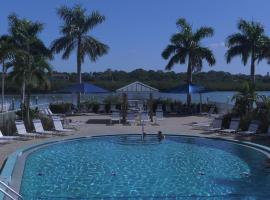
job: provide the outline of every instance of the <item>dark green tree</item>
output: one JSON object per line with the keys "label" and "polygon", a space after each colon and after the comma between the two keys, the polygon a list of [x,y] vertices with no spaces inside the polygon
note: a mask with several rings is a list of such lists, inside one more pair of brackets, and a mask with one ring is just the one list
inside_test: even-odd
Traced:
{"label": "dark green tree", "polygon": [[[170,43],[165,49],[162,53],[162,57],[167,60],[168,58],[169,60],[165,70],[171,70],[175,64],[187,64],[187,82],[188,84],[192,83],[192,73],[195,71],[201,71],[203,64],[204,59],[210,66],[215,65],[215,59],[213,53],[209,48],[205,47],[201,44],[201,40],[207,37],[212,37],[214,33],[213,29],[210,27],[201,27],[193,32],[192,27],[185,19],[181,18],[175,23],[179,29],[179,33],[173,34],[170,40]],[[190,105],[191,101],[191,95],[187,93],[187,104]]]}
{"label": "dark green tree", "polygon": [[265,34],[264,26],[259,23],[252,21],[251,22],[241,19],[238,23],[238,29],[240,32],[232,34],[233,35],[228,36],[226,41],[226,45],[228,49],[225,56],[228,64],[235,56],[240,56],[243,63],[245,66],[250,59],[250,78],[253,84],[255,84],[255,68],[256,62],[258,63],[268,55],[270,50],[270,45],[269,38]]}
{"label": "dark green tree", "polygon": [[[9,31],[12,42],[13,48],[13,57],[9,64],[12,68],[12,73],[11,71],[10,76],[14,81],[14,83],[21,86],[22,96],[22,111],[26,110],[26,124],[29,128],[31,126],[30,115],[30,100],[31,88],[40,86],[47,81],[45,81],[46,74],[49,70],[47,59],[51,58],[50,50],[47,48],[38,35],[43,29],[43,25],[38,22],[33,22],[29,20],[25,19],[20,19],[15,15],[9,15]],[[28,97],[26,102],[25,94],[27,90]]]}
{"label": "dark green tree", "polygon": [[[58,9],[57,13],[63,21],[63,25],[61,27],[60,32],[63,36],[53,41],[51,45],[52,52],[59,53],[63,51],[62,59],[68,59],[72,51],[76,51],[77,63],[77,69],[78,83],[82,83],[81,66],[85,59],[86,55],[94,62],[100,57],[108,52],[109,47],[92,36],[88,35],[88,32],[104,21],[105,17],[96,11],[93,12],[89,15],[87,14],[85,9],[78,5],[73,6],[75,7],[70,8],[63,6]],[[80,102],[80,94],[78,94],[77,106]]]}

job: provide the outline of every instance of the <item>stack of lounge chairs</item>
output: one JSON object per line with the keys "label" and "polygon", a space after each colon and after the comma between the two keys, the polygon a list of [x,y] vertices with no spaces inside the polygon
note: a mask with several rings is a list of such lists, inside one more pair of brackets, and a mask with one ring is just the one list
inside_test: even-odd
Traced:
{"label": "stack of lounge chairs", "polygon": [[[225,129],[222,128],[222,118],[214,118],[212,122],[205,122],[192,124],[192,125],[194,128],[206,130],[212,132],[218,132],[226,134],[234,134],[236,133],[242,135],[252,135],[258,133],[259,123],[255,121],[251,121],[251,122],[248,127],[248,130],[244,131],[242,131],[239,129],[240,119],[238,118],[232,118],[230,122],[229,128]],[[270,137],[270,124],[268,130],[268,134]]]}

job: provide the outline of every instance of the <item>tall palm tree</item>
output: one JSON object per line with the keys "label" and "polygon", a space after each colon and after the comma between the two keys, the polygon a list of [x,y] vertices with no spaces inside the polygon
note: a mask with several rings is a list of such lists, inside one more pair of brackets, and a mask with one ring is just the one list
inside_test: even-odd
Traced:
{"label": "tall palm tree", "polygon": [[[173,35],[170,40],[170,44],[166,47],[162,53],[162,57],[167,60],[168,58],[169,60],[165,70],[171,70],[175,64],[183,64],[187,63],[187,82],[188,84],[192,83],[192,73],[195,71],[199,71],[202,69],[204,60],[211,66],[215,64],[215,59],[213,53],[209,48],[202,46],[201,41],[204,38],[213,36],[214,30],[210,27],[201,27],[193,32],[192,27],[185,19],[181,18],[176,22],[177,27],[179,28],[179,32]],[[190,105],[191,101],[191,95],[187,93],[187,104]]]}
{"label": "tall palm tree", "polygon": [[[38,35],[43,29],[43,25],[37,22],[33,22],[26,19],[20,19],[15,15],[9,15],[9,32],[12,39],[12,43],[14,50],[14,54],[13,58],[10,63],[13,67],[13,72],[11,73],[11,77],[15,76],[16,72],[19,76],[19,78],[14,78],[17,82],[17,84],[21,86],[22,96],[22,111],[26,110],[26,123],[29,128],[31,126],[30,117],[30,96],[29,90],[32,86],[30,83],[35,80],[31,74],[39,68],[40,62],[37,62],[37,59],[49,59],[51,55],[49,50],[38,36]],[[25,96],[26,91],[28,91],[28,95],[27,102]]]}
{"label": "tall palm tree", "polygon": [[3,110],[4,101],[5,101],[4,97],[5,93],[5,79],[7,67],[6,65],[6,61],[10,60],[12,58],[12,54],[14,49],[11,41],[11,37],[7,35],[2,35],[0,38],[0,62],[2,65],[2,83],[1,85],[2,89],[1,96],[2,98],[1,107]]}
{"label": "tall palm tree", "polygon": [[[77,64],[77,69],[78,83],[82,83],[81,70],[81,66],[87,54],[91,61],[96,62],[97,58],[107,53],[109,48],[106,44],[102,43],[96,39],[92,36],[88,35],[88,32],[104,21],[105,17],[96,11],[93,12],[89,15],[87,14],[85,9],[78,5],[73,6],[75,7],[70,8],[63,6],[59,8],[57,12],[59,16],[64,22],[60,30],[62,37],[57,39],[52,42],[51,48],[53,52],[58,53],[63,52],[62,58],[65,59],[69,58],[71,52],[76,50]],[[77,106],[80,102],[80,94],[78,94]]]}
{"label": "tall palm tree", "polygon": [[[30,107],[30,98],[32,89],[39,88],[46,88],[50,87],[49,74],[50,76],[51,70],[52,71],[49,63],[48,62],[48,58],[43,56],[37,55],[39,56],[34,56],[32,61],[28,67],[28,64],[24,61],[26,61],[25,57],[24,57],[20,55],[19,57],[14,60],[13,65],[12,71],[10,72],[10,76],[13,82],[20,85],[23,82],[25,82],[27,98],[26,107]],[[24,78],[22,75],[23,73],[25,76]]]}
{"label": "tall palm tree", "polygon": [[270,48],[269,42],[269,38],[265,34],[264,27],[259,23],[252,21],[251,22],[241,19],[238,23],[238,29],[240,32],[232,34],[233,35],[228,36],[226,41],[226,45],[228,49],[225,56],[228,64],[235,56],[240,56],[242,61],[245,66],[250,58],[250,77],[253,85],[255,82],[255,66],[256,62],[259,63],[262,59],[266,57],[266,52],[269,52]]}
{"label": "tall palm tree", "polygon": [[[9,32],[16,52],[16,56],[15,59],[24,59],[24,67],[29,67],[29,69],[32,61],[33,63],[33,56],[44,55],[42,56],[50,57],[50,52],[43,42],[38,36],[38,35],[43,29],[43,24],[42,24],[38,22],[33,22],[29,20],[22,18],[24,19],[20,19],[15,15],[11,15],[8,17],[9,21]],[[22,93],[22,104],[25,104],[25,80],[23,80],[22,83],[21,87]],[[26,80],[26,75],[22,73],[22,78]]]}

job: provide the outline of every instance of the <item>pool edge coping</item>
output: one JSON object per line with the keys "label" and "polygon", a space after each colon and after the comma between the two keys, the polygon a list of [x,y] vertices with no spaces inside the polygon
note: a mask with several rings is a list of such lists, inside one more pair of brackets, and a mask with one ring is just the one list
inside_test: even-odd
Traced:
{"label": "pool edge coping", "polygon": [[[30,150],[29,154],[30,154],[34,151],[46,146],[53,145],[59,143],[77,140],[91,138],[95,138],[107,136],[126,135],[141,135],[137,133],[130,133],[128,134],[107,134],[101,135],[85,136],[81,136],[69,138],[57,138],[56,140],[50,141],[42,142],[35,144],[29,145],[25,147],[17,149],[17,150],[9,155],[3,165],[2,167],[1,165],[2,170],[0,172],[0,180],[8,184],[10,184],[15,167],[19,157],[24,153]],[[224,141],[237,144],[239,145],[243,145],[258,151],[264,154],[270,159],[270,147],[269,147],[251,142],[247,141],[243,141],[235,139],[224,138],[218,137],[205,136],[197,135],[191,135],[172,133],[168,133],[170,134],[165,134],[166,137],[166,135],[173,136],[179,136],[195,138],[202,138],[216,140]],[[4,200],[5,199],[5,195],[4,194],[0,192],[0,200]],[[157,135],[152,133],[150,134],[147,135]]]}

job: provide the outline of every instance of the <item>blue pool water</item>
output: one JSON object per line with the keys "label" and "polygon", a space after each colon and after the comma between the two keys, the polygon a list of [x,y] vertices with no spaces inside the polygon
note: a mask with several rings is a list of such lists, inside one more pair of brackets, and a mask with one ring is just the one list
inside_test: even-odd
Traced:
{"label": "blue pool water", "polygon": [[270,195],[270,169],[267,169],[267,157],[259,151],[240,145],[224,141],[180,136],[168,136],[161,142],[154,136],[147,136],[143,142],[140,135],[124,135],[120,136],[107,136],[75,140],[45,147],[31,153],[27,158],[21,186],[21,193],[26,200],[35,199],[148,199],[232,199],[236,198],[245,199],[268,199]]}

